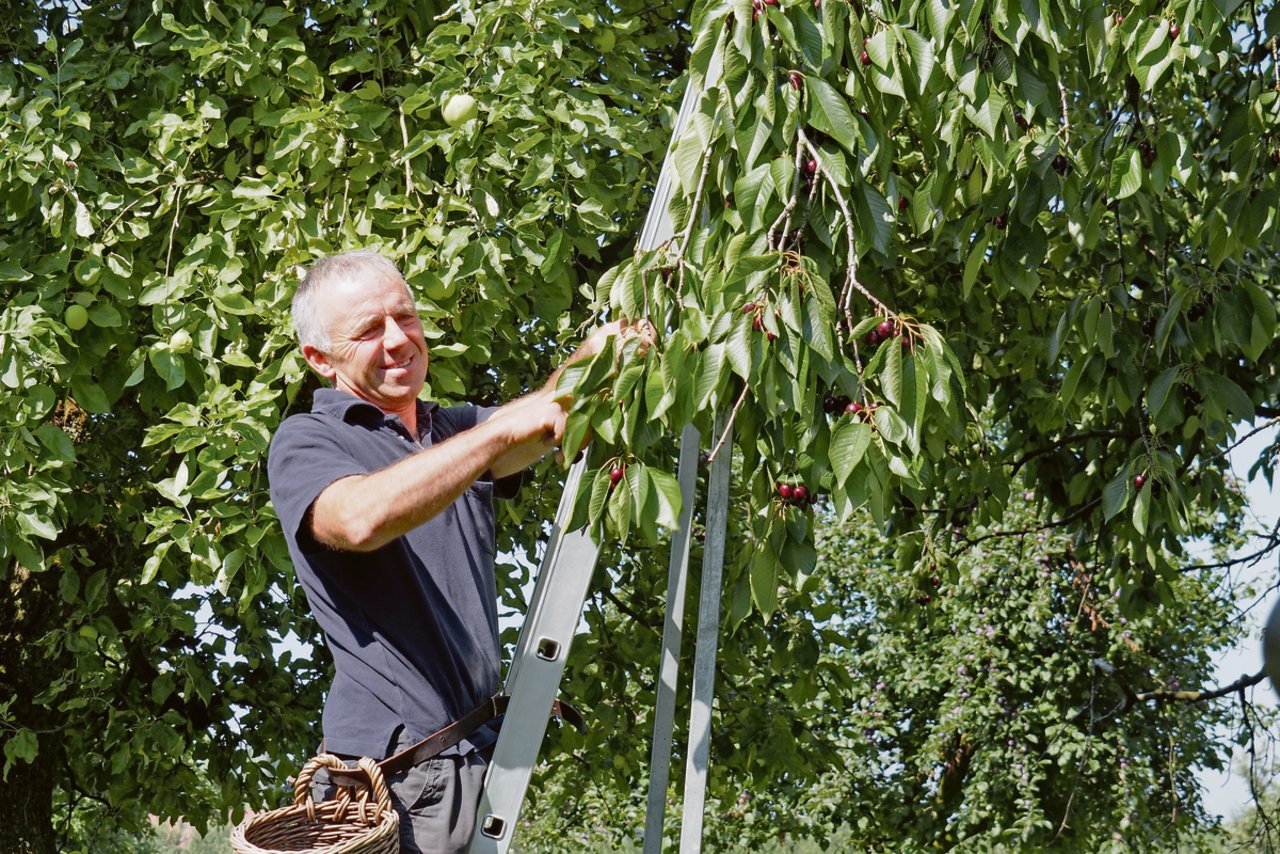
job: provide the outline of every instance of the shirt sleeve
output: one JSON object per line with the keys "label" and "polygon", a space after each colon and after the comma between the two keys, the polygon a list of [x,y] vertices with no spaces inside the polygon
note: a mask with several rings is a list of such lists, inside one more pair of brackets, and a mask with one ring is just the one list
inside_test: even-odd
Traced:
{"label": "shirt sleeve", "polygon": [[326,487],[344,477],[369,473],[368,469],[357,462],[342,444],[334,425],[327,423],[325,417],[303,413],[286,419],[273,437],[268,456],[268,475],[271,499],[286,535],[305,553],[321,548],[311,534],[309,515],[312,504]]}
{"label": "shirt sleeve", "polygon": [[[433,439],[442,440],[479,424],[486,420],[498,411],[499,407],[485,407],[470,405],[442,408],[437,410],[433,424]],[[492,481],[494,489],[494,498],[510,500],[517,496],[524,481],[524,472],[521,471],[500,479],[493,479],[490,473],[486,472],[479,480]]]}

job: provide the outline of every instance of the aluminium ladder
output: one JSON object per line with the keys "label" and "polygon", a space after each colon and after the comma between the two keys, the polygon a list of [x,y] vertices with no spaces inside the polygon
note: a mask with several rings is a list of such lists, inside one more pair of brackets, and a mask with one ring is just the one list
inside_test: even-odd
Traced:
{"label": "aluminium ladder", "polygon": [[[507,854],[521,809],[600,549],[585,530],[566,531],[586,466],[585,455],[570,470],[504,687],[511,697],[486,776],[470,850],[474,854]],[[726,441],[710,472],[698,630],[697,634],[681,846],[681,852],[699,852],[709,754],[711,713],[728,500],[732,442]],[[682,433],[677,476],[682,499],[678,530],[673,535],[653,740],[644,851],[648,854],[661,850],[689,556],[700,438],[697,428],[687,424]],[[687,87],[638,246],[646,252],[673,238],[674,230],[668,211],[677,179],[672,155],[680,135],[698,107],[703,92],[718,81],[720,62],[717,54],[702,87]],[[723,413],[717,417],[712,440],[728,431]]]}

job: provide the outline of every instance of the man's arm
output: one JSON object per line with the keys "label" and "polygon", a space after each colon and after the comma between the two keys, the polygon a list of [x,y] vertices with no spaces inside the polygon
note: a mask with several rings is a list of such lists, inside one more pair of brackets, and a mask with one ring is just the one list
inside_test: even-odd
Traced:
{"label": "man's arm", "polygon": [[363,552],[375,550],[431,519],[452,503],[505,453],[542,456],[557,442],[565,421],[563,410],[555,404],[534,402],[522,408],[519,417],[496,417],[372,474],[348,476],[328,485],[313,502],[310,514],[310,532],[319,543],[340,550]]}
{"label": "man's arm", "polygon": [[327,486],[313,502],[310,513],[310,531],[320,544],[346,551],[372,551],[419,526],[445,509],[487,470],[497,479],[516,473],[546,455],[559,441],[564,429],[567,401],[556,401],[555,388],[566,365],[599,352],[610,335],[641,335],[651,344],[652,330],[616,321],[597,328],[538,391],[503,406],[486,421],[375,473],[344,477]]}

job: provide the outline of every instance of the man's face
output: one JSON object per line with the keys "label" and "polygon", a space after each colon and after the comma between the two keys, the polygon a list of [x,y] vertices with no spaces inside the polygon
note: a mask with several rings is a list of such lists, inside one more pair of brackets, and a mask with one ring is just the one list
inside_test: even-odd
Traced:
{"label": "man's face", "polygon": [[338,389],[350,392],[388,412],[399,412],[412,405],[423,387],[428,369],[428,353],[422,325],[405,283],[397,277],[382,276],[375,279],[344,279],[328,283],[316,295],[317,317],[329,331],[331,343],[328,353],[304,346],[304,354],[315,369]]}

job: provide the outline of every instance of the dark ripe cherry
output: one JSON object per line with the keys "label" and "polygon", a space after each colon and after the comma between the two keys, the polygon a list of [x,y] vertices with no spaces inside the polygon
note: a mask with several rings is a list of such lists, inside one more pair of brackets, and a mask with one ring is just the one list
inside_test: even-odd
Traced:
{"label": "dark ripe cherry", "polygon": [[610,472],[610,483],[615,485],[622,479],[624,472],[624,467],[619,465],[613,467]]}
{"label": "dark ripe cherry", "polygon": [[802,485],[797,485],[792,490],[792,501],[798,504],[802,503],[808,498],[808,490]]}
{"label": "dark ripe cherry", "polygon": [[992,225],[999,229],[1004,229],[1006,225],[1006,218],[1002,215],[996,215],[990,219]]}
{"label": "dark ripe cherry", "polygon": [[1071,164],[1068,158],[1061,154],[1059,154],[1054,157],[1052,164],[1055,171],[1062,175],[1064,175],[1071,171]]}
{"label": "dark ripe cherry", "polygon": [[1179,36],[1181,32],[1181,27],[1176,23],[1171,23],[1169,30],[1169,36],[1171,40],[1176,40]]}
{"label": "dark ripe cherry", "polygon": [[791,71],[788,76],[791,87],[796,90],[800,90],[802,88],[803,76],[799,71]]}
{"label": "dark ripe cherry", "polygon": [[1016,125],[1023,130],[1027,130],[1029,127],[1029,122],[1022,113],[1016,112],[1014,117]]}
{"label": "dark ripe cherry", "polygon": [[1275,149],[1270,152],[1270,156],[1271,162],[1275,165],[1280,165],[1280,149]]}
{"label": "dark ripe cherry", "polygon": [[866,336],[865,340],[868,346],[874,347],[880,343],[881,337],[875,329],[872,329]]}
{"label": "dark ripe cherry", "polygon": [[793,497],[793,488],[790,484],[784,483],[779,483],[776,488],[779,496],[784,499],[789,500]]}
{"label": "dark ripe cherry", "polygon": [[750,314],[756,311],[757,305],[753,302],[747,302],[742,308],[742,315]]}
{"label": "dark ripe cherry", "polygon": [[728,13],[725,18],[725,29],[732,29],[735,20],[733,13]]}
{"label": "dark ripe cherry", "polygon": [[779,7],[779,0],[763,0],[765,6]]}
{"label": "dark ripe cherry", "polygon": [[848,414],[852,415],[856,415],[864,409],[861,403],[855,401],[847,404],[844,411]]}
{"label": "dark ripe cherry", "polygon": [[756,331],[760,331],[763,327],[762,320],[759,316],[753,317],[753,329]]}
{"label": "dark ripe cherry", "polygon": [[774,332],[770,331],[766,331],[766,336],[767,340],[771,342],[776,340],[777,336]]}
{"label": "dark ripe cherry", "polygon": [[892,320],[886,319],[877,324],[876,331],[881,339],[886,339],[894,335],[896,330],[895,325]]}
{"label": "dark ripe cherry", "polygon": [[870,56],[868,52],[864,50],[861,53],[860,58],[860,62],[865,66],[870,65],[872,61]]}
{"label": "dark ripe cherry", "polygon": [[902,211],[906,209],[909,203],[907,198],[903,196],[899,197],[898,204],[898,210]]}
{"label": "dark ripe cherry", "polygon": [[752,0],[752,6],[754,11],[759,12],[763,10],[764,5],[762,0]]}
{"label": "dark ripe cherry", "polygon": [[809,159],[804,165],[805,173],[811,176],[816,173],[818,166],[817,159]]}
{"label": "dark ripe cherry", "polygon": [[1134,477],[1133,482],[1135,489],[1141,489],[1144,485],[1146,481],[1146,478],[1144,474],[1139,474]]}

